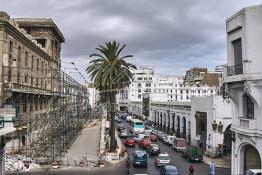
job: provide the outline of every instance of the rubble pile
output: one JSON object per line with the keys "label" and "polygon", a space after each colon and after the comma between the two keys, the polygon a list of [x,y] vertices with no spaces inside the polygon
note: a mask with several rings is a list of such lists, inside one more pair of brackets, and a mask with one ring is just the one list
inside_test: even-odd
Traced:
{"label": "rubble pile", "polygon": [[5,170],[8,172],[14,172],[31,171],[29,170],[40,168],[40,165],[37,164],[32,161],[32,159],[27,157],[23,155],[6,155],[5,162]]}

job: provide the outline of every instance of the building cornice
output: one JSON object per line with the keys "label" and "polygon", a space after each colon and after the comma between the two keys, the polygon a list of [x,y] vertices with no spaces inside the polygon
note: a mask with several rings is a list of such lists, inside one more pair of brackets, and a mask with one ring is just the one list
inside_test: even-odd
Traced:
{"label": "building cornice", "polygon": [[18,30],[12,25],[8,22],[4,20],[0,20],[0,28],[3,28],[5,32],[9,34],[25,45],[27,47],[33,51],[40,56],[48,61],[52,61],[58,63],[58,60],[53,59],[44,51],[40,48],[28,38],[22,33]]}

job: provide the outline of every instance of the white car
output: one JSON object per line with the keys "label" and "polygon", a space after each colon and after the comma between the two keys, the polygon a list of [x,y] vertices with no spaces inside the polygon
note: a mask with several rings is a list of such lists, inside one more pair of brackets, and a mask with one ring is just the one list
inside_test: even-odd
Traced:
{"label": "white car", "polygon": [[158,154],[155,158],[155,163],[156,167],[160,167],[164,165],[168,165],[171,164],[171,161],[169,156],[168,153],[160,153],[162,154]]}
{"label": "white car", "polygon": [[163,139],[163,142],[168,145],[172,145],[174,141],[174,139],[177,137],[168,135],[167,137]]}
{"label": "white car", "polygon": [[130,115],[129,114],[126,118],[126,121],[129,122],[130,122],[133,117]]}
{"label": "white car", "polygon": [[248,169],[250,170],[246,170],[245,175],[262,175],[262,170],[260,169]]}

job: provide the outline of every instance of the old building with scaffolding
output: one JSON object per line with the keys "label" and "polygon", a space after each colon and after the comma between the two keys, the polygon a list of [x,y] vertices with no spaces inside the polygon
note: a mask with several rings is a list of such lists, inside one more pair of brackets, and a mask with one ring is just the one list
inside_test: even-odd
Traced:
{"label": "old building with scaffolding", "polygon": [[61,61],[60,57],[61,45],[65,40],[62,34],[52,19],[38,18],[11,18],[6,12],[0,12],[0,84],[1,88],[0,95],[0,100],[1,110],[4,111],[1,115],[1,123],[5,123],[5,112],[13,111],[12,121],[8,122],[13,122],[16,130],[8,134],[1,136],[1,147],[5,147],[6,152],[15,152],[20,151],[32,157],[40,157],[43,161],[47,158],[57,159],[70,145],[75,137],[83,126],[88,116],[89,105],[87,89],[67,74],[60,70],[61,66]]}

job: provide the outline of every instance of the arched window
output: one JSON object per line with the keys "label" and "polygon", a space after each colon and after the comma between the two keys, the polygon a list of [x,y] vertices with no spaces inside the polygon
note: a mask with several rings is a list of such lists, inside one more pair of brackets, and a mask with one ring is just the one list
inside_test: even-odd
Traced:
{"label": "arched window", "polygon": [[242,116],[246,118],[253,119],[254,117],[254,103],[250,97],[246,94],[244,94],[243,97],[243,115],[245,116]]}

